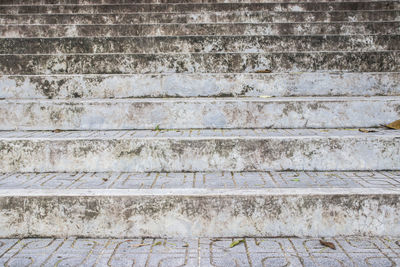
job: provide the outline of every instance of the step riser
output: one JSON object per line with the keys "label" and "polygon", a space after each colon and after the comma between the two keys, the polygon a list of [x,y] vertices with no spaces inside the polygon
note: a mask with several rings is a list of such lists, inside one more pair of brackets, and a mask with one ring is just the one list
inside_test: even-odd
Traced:
{"label": "step riser", "polygon": [[[115,3],[124,4],[158,4],[163,3],[167,4],[180,3],[187,3],[191,4],[198,3],[249,3],[249,0],[118,0],[117,2],[114,0],[3,0],[0,5],[35,5],[64,4],[84,5],[93,4],[117,4]],[[252,0],[251,3],[288,3],[288,0]],[[332,2],[360,2],[360,0],[318,0],[317,3]],[[368,2],[388,2],[385,0],[371,0]],[[315,2],[315,0],[302,0],[298,2]]]}
{"label": "step riser", "polygon": [[386,21],[395,21],[400,19],[400,11],[341,11],[337,12],[333,11],[325,12],[267,12],[262,11],[246,12],[232,12],[226,13],[200,13],[182,14],[176,13],[170,14],[166,13],[162,14],[158,13],[143,14],[139,13],[133,14],[103,14],[99,15],[83,14],[76,15],[72,14],[61,14],[55,15],[47,14],[37,15],[33,14],[29,15],[0,15],[0,24],[126,24],[149,23],[263,23],[304,22],[343,22]]}
{"label": "step riser", "polygon": [[[0,237],[26,237],[30,236],[51,237],[66,237],[70,236],[123,238],[128,237],[220,237],[243,236],[261,237],[284,236],[310,236],[314,237],[344,235],[399,235],[398,219],[400,215],[400,194],[394,188],[393,193],[379,194],[380,190],[354,190],[353,194],[343,195],[344,189],[315,190],[312,194],[307,194],[307,189],[274,190],[237,192],[229,190],[201,195],[195,190],[188,190],[184,193],[178,190],[171,190],[169,195],[156,195],[161,191],[115,190],[104,195],[104,191],[82,190],[73,194],[65,194],[65,190],[50,190],[36,194],[32,191],[26,195],[24,190],[1,192],[0,201]],[[302,192],[298,195],[293,194],[297,191]]]}
{"label": "step riser", "polygon": [[12,38],[33,37],[97,37],[150,36],[169,36],[202,35],[263,35],[344,35],[377,34],[381,35],[386,34],[400,34],[400,22],[364,22],[362,23],[317,23],[313,24],[307,23],[303,24],[293,23],[271,24],[238,24],[234,25],[228,24],[165,24],[159,25],[155,24],[139,25],[141,24],[131,25],[8,25],[0,26],[0,32],[2,37]]}
{"label": "step riser", "polygon": [[42,6],[38,5],[30,6],[0,6],[0,14],[19,14],[42,13],[50,14],[59,13],[84,13],[88,14],[105,13],[122,13],[145,12],[182,12],[186,13],[191,12],[205,12],[251,11],[258,11],[262,10],[275,11],[304,11],[359,10],[395,10],[400,9],[400,3],[393,1],[383,1],[381,2],[340,2],[334,3],[330,2],[314,3],[240,3],[218,4],[176,4],[154,5],[143,5],[139,4],[123,5],[88,5]]}
{"label": "step riser", "polygon": [[74,101],[44,101],[40,102],[22,101],[0,101],[0,130],[46,130],[61,129],[65,130],[154,129],[158,126],[163,129],[251,128],[340,128],[375,127],[390,123],[400,117],[400,99],[384,97],[371,99],[359,98],[352,99],[330,98],[320,99],[314,98],[269,100],[245,99],[218,100],[214,99],[166,100],[159,99],[151,101],[146,100]]}
{"label": "step riser", "polygon": [[22,38],[0,40],[0,54],[58,54],[93,53],[97,54],[118,53],[194,53],[200,51],[204,53],[223,52],[250,52],[255,53],[302,51],[365,51],[396,50],[400,48],[400,35],[390,35],[386,36],[286,36],[282,37],[274,36],[265,36],[261,37],[251,36],[246,36],[192,37],[155,37],[103,38],[82,38],[36,39],[20,39]]}
{"label": "step riser", "polygon": [[255,171],[278,170],[391,170],[400,169],[400,139],[393,136],[383,136],[367,134],[350,136],[312,136],[304,137],[286,136],[241,137],[199,138],[161,138],[99,139],[27,139],[23,140],[15,139],[0,139],[0,172],[88,172],[101,171],[146,172],[152,171],[161,172],[204,171]]}
{"label": "step riser", "polygon": [[292,96],[311,96],[316,95],[339,96],[344,95],[353,96],[386,95],[400,95],[400,73],[285,73],[273,74],[176,74],[154,75],[92,75],[79,76],[75,75],[67,76],[0,76],[0,98],[117,98],[140,97],[182,97],[213,96],[217,97],[228,96],[275,96],[279,97]]}
{"label": "step riser", "polygon": [[0,55],[0,74],[10,75],[21,74],[125,74],[137,73],[139,74],[152,73],[242,73],[250,73],[266,69],[276,72],[295,71],[293,72],[322,71],[374,72],[393,72],[400,71],[400,51],[390,51],[388,52],[326,52],[304,53],[283,53],[265,54],[249,53],[175,54],[142,54],[72,55]]}

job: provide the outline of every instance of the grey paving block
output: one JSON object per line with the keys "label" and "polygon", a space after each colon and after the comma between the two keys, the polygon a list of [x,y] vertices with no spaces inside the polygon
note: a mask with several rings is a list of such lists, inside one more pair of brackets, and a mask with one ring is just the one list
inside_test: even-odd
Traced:
{"label": "grey paving block", "polygon": [[[233,267],[236,261],[240,260],[241,266],[280,266],[287,264],[294,266],[319,266],[324,263],[330,266],[340,266],[344,263],[348,266],[391,266],[399,263],[399,254],[389,254],[385,251],[379,250],[373,252],[367,249],[361,249],[356,253],[346,249],[334,250],[327,249],[317,245],[317,252],[309,254],[295,253],[298,249],[302,250],[305,244],[319,240],[307,238],[266,238],[260,239],[244,238],[247,245],[257,243],[257,247],[245,247],[242,243],[240,247],[245,248],[247,258],[232,251],[238,249],[238,246],[232,249],[228,248],[233,238],[217,240],[204,238],[196,239],[180,239],[178,243],[176,239],[164,239],[162,243],[174,242],[178,248],[181,242],[188,243],[188,248],[196,252],[195,256],[188,257],[173,250],[169,250],[165,253],[154,252],[149,245],[144,251],[134,245],[148,242],[153,244],[157,240],[149,239],[92,239],[70,238],[68,239],[24,239],[16,240],[4,239],[0,240],[2,245],[1,249],[6,246],[13,246],[9,253],[0,255],[0,261],[11,266],[17,266],[18,261],[25,259],[26,263],[34,262],[34,264],[54,265],[85,266],[102,265],[118,266],[135,264],[141,266],[157,266],[169,263],[168,267],[173,265],[170,259],[174,259],[174,263],[181,263],[185,266],[227,266],[229,262]],[[398,247],[395,243],[396,238],[389,237],[381,238],[354,237],[353,240],[375,244],[383,243],[387,249],[396,251]],[[348,242],[347,238],[339,237],[334,241],[338,248]],[[225,254],[215,254],[216,245],[225,249]],[[280,248],[275,250],[265,246],[264,243],[274,243]],[[59,245],[58,249],[51,246],[51,243]],[[81,252],[77,254],[77,247],[81,247]],[[152,248],[164,247],[163,244]],[[166,249],[174,245],[165,245]],[[26,245],[22,250],[20,244]],[[46,255],[45,259],[40,255]]]}

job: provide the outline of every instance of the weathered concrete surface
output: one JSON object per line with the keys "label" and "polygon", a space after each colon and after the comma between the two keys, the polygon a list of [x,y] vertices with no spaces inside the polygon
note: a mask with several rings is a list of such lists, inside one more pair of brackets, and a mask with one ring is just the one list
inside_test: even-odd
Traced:
{"label": "weathered concrete surface", "polygon": [[268,70],[275,72],[285,72],[289,71],[296,72],[319,71],[332,72],[336,71],[353,72],[400,72],[400,50],[397,51],[357,52],[321,52],[263,53],[210,53],[158,54],[103,54],[99,55],[93,54],[67,55],[0,55],[0,74],[10,75],[23,74],[33,75],[46,74],[127,74],[136,73],[140,74],[153,73],[246,73]]}
{"label": "weathered concrete surface", "polygon": [[214,12],[223,11],[227,12],[232,11],[257,11],[261,10],[278,11],[309,11],[352,10],[396,10],[400,9],[400,4],[396,1],[361,1],[357,2],[314,2],[286,3],[207,3],[203,4],[193,3],[164,4],[158,5],[128,4],[80,5],[22,5],[12,6],[0,5],[0,14],[15,14],[38,13],[45,13],[49,14],[60,13],[81,13],[85,14],[112,13],[152,12],[175,12],[179,13],[184,12]]}
{"label": "weathered concrete surface", "polygon": [[195,53],[200,51],[204,53],[226,52],[257,53],[280,52],[290,52],[339,51],[365,51],[398,50],[400,46],[400,35],[365,35],[349,36],[333,35],[331,36],[198,36],[152,37],[115,37],[93,38],[89,37],[69,38],[8,38],[0,41],[0,54],[78,54],[92,53],[97,54],[120,53],[147,53],[151,54],[156,53]]}
{"label": "weathered concrete surface", "polygon": [[388,235],[400,236],[399,222],[400,214],[400,189],[384,189],[376,188],[366,189],[342,188],[318,189],[282,188],[276,189],[251,190],[217,189],[213,190],[195,189],[164,189],[140,190],[130,189],[88,190],[82,189],[68,190],[62,189],[34,190],[28,189],[0,190],[0,237],[24,237],[29,236],[52,237],[65,237],[70,236],[123,238],[128,237],[229,237],[237,235],[258,237],[265,236],[302,236],[373,235],[377,236]]}
{"label": "weathered concrete surface", "polygon": [[17,76],[0,75],[0,98],[18,98],[23,99],[28,98],[32,99],[41,98],[97,98],[164,97],[195,97],[252,96],[274,96],[278,97],[295,96],[347,96],[400,95],[400,72],[382,73],[314,73],[291,72],[289,73],[252,74],[248,73],[220,74],[178,74],[174,73],[168,74],[143,74],[121,75],[69,75]]}
{"label": "weathered concrete surface", "polygon": [[337,128],[376,127],[390,123],[400,118],[400,97],[396,96],[390,97],[308,97],[264,98],[229,98],[131,99],[57,100],[0,100],[0,130],[48,130],[61,129],[65,130],[152,129],[159,127],[163,129],[242,128]]}
{"label": "weathered concrete surface", "polygon": [[4,25],[0,25],[0,32],[1,36],[9,38],[36,37],[105,37],[140,36],[158,36],[213,35],[217,36],[222,35],[313,35],[346,35],[375,34],[379,35],[400,33],[400,22],[396,21],[390,22],[348,22],[326,23],[243,23],[232,24],[228,23],[204,24],[141,24],[109,25]]}
{"label": "weathered concrete surface", "polygon": [[85,172],[96,171],[158,172],[191,171],[254,171],[277,170],[395,170],[400,169],[400,131],[380,130],[376,132],[365,133],[354,130],[303,129],[291,130],[270,130],[228,130],[218,131],[214,130],[132,131],[77,131],[56,133],[48,132],[0,132],[0,172],[70,172],[81,171]]}
{"label": "weathered concrete surface", "polygon": [[68,24],[72,25],[89,24],[121,24],[160,23],[261,23],[304,22],[356,22],[379,21],[396,21],[400,20],[400,11],[396,10],[376,10],[372,11],[364,10],[355,10],[353,11],[330,11],[296,12],[254,11],[209,12],[189,13],[144,13],[122,14],[101,14],[101,16],[94,14],[29,14],[7,15],[0,15],[0,24]]}
{"label": "weathered concrete surface", "polygon": [[[1,5],[42,5],[57,4],[64,5],[69,4],[77,5],[100,4],[116,4],[115,0],[2,0]],[[163,4],[186,3],[197,3],[201,4],[212,3],[249,3],[248,0],[188,0],[118,0],[118,4]],[[287,3],[287,0],[253,0],[252,3]],[[333,2],[360,2],[360,0],[336,0]],[[318,0],[317,3],[332,2],[334,0]],[[380,1],[387,2],[387,0],[367,0],[366,2],[378,2]],[[317,2],[314,0],[302,0],[301,2]]]}
{"label": "weathered concrete surface", "polygon": [[[325,239],[336,246],[336,250],[328,249],[320,244],[319,238],[283,238],[247,238],[242,237],[222,238],[182,238],[160,239],[146,238],[114,239],[94,239],[80,238],[56,239],[48,238],[0,239],[0,251],[4,253],[0,257],[0,264],[11,266],[26,266],[30,264],[41,266],[144,266],[180,266],[196,267],[215,266],[239,266],[243,267],[260,266],[276,267],[289,266],[305,266],[309,267],[328,266],[345,266],[349,267],[366,266],[400,266],[400,257],[398,257],[399,238],[394,236],[376,237],[367,237],[353,236],[351,237],[334,237]],[[244,242],[230,249],[231,242],[240,240]]]}

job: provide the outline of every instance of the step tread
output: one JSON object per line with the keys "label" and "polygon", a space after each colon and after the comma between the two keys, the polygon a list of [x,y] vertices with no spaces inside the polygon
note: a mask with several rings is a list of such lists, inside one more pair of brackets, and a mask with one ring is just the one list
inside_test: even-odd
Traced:
{"label": "step tread", "polygon": [[400,50],[387,51],[361,52],[357,51],[349,52],[308,52],[266,53],[191,53],[159,54],[133,54],[69,55],[0,55],[0,74],[12,75],[19,74],[93,74],[101,73],[106,74],[120,73],[124,74],[165,73],[236,73],[240,72],[251,73],[266,69],[276,72],[295,71],[293,72],[318,71],[376,72],[392,72],[400,70]]}
{"label": "step tread", "polygon": [[[89,194],[113,194],[124,193],[124,191],[106,191],[110,189],[133,189],[125,193],[162,194],[215,194],[216,192],[241,194],[254,192],[261,193],[301,194],[305,192],[312,194],[330,193],[335,194],[339,192],[344,194],[361,193],[377,193],[370,190],[363,191],[359,189],[377,189],[381,192],[400,192],[400,171],[355,171],[339,172],[335,171],[311,172],[299,171],[295,172],[197,172],[175,173],[140,173],[118,172],[74,173],[0,173],[0,195],[11,194],[40,194],[46,192],[54,194],[72,193]],[[275,190],[291,188],[296,190]],[[57,189],[55,190],[40,191],[44,189]],[[326,187],[333,191],[325,191]],[[91,189],[81,191],[78,189]]]}
{"label": "step tread", "polygon": [[0,131],[0,140],[92,140],[135,139],[141,138],[148,139],[198,139],[225,139],[240,138],[238,139],[292,138],[296,139],[303,138],[363,138],[367,137],[369,138],[378,137],[399,138],[400,134],[400,130],[390,130],[382,128],[364,128],[371,131],[367,133],[363,132],[358,129],[239,129],[216,129],[166,130],[121,130],[117,131],[113,130],[103,131],[63,131],[59,132],[47,131]]}
{"label": "step tread", "polygon": [[44,38],[65,37],[83,37],[90,36],[97,37],[102,36],[106,37],[155,36],[184,36],[207,35],[234,35],[238,36],[249,35],[291,35],[295,36],[300,35],[355,35],[366,34],[371,35],[399,33],[399,21],[384,22],[380,21],[368,22],[351,23],[347,22],[335,23],[304,23],[300,25],[299,23],[271,23],[267,24],[251,23],[241,23],[233,25],[228,23],[212,24],[166,24],[160,25],[156,24],[118,25],[20,25],[0,25],[0,32],[3,38],[35,38],[40,37]]}
{"label": "step tread", "polygon": [[266,103],[275,102],[340,102],[363,101],[367,102],[378,101],[400,101],[400,96],[343,96],[339,97],[331,96],[309,96],[287,97],[280,97],[262,96],[260,97],[204,97],[172,98],[136,98],[114,99],[77,99],[79,98],[71,99],[44,99],[40,100],[34,99],[0,99],[0,103],[6,103],[25,104],[34,103],[41,104],[39,103],[54,104],[86,104],[119,103],[212,103],[214,104],[218,102],[224,103],[225,102],[233,103],[254,102],[268,102]]}
{"label": "step tread", "polygon": [[276,1],[278,0],[258,1],[204,1],[198,2],[194,1],[172,2],[169,1],[165,2],[143,2],[137,1],[133,2],[127,1],[118,2],[118,1],[109,2],[101,0],[101,2],[93,3],[60,3],[38,4],[25,3],[21,4],[9,3],[0,3],[0,6],[62,6],[101,6],[105,5],[110,6],[118,6],[122,5],[137,6],[150,6],[173,5],[190,5],[194,6],[199,5],[238,5],[277,4],[281,5],[304,4],[309,4],[310,2],[314,4],[347,4],[352,3],[356,4],[365,3],[380,3],[384,2],[387,3],[394,2],[398,2],[395,0],[365,0],[367,1],[354,0],[326,1],[316,0],[310,1],[298,0],[295,2],[291,2],[290,0]]}
{"label": "step tread", "polygon": [[[183,266],[209,266],[213,263],[217,263],[221,266],[261,266],[266,263],[270,266],[281,266],[285,264],[293,266],[324,266],[328,263],[340,263],[346,266],[364,266],[366,262],[374,261],[379,266],[400,263],[398,253],[400,241],[399,237],[365,237],[361,236],[345,237],[339,236],[325,239],[335,244],[336,251],[321,245],[319,238],[298,238],[294,237],[264,238],[235,237],[229,238],[170,238],[166,239],[148,238],[114,239],[62,238],[58,239],[48,238],[0,239],[1,247],[0,261],[18,265],[25,263],[24,259],[29,259],[40,265],[56,265],[65,263],[75,265],[83,264],[104,266],[108,264],[114,264],[120,266],[128,266],[133,262],[139,266],[158,266],[166,263],[172,266],[187,263]],[[230,249],[230,243],[243,239],[243,243]]]}
{"label": "step tread", "polygon": [[215,52],[219,53],[228,52],[242,53],[243,52],[257,53],[284,52],[298,52],[305,51],[309,52],[340,51],[382,51],[397,50],[400,45],[400,35],[391,34],[389,35],[363,35],[295,36],[256,36],[252,35],[248,36],[197,36],[123,37],[81,37],[73,38],[67,37],[45,38],[11,38],[3,39],[0,43],[0,54],[16,54],[23,55],[34,54],[38,55],[51,54],[110,54],[133,53],[184,53]]}

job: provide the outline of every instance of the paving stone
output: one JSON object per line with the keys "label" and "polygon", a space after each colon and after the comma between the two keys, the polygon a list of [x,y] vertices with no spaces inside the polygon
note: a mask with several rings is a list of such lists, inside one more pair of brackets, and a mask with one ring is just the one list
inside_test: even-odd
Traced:
{"label": "paving stone", "polygon": [[[312,242],[319,244],[318,239],[296,238],[266,238],[262,239],[244,238],[245,243],[229,249],[229,244],[233,241],[241,238],[228,239],[224,238],[219,241],[205,238],[196,239],[162,240],[162,245],[156,246],[147,245],[142,247],[137,247],[136,244],[154,244],[156,239],[83,239],[79,238],[57,239],[22,239],[18,240],[0,239],[1,244],[7,243],[12,246],[7,254],[0,254],[0,261],[11,266],[26,266],[33,261],[33,266],[45,265],[50,266],[102,266],[106,265],[113,266],[131,265],[144,266],[280,266],[287,264],[291,266],[396,266],[399,262],[400,256],[398,252],[389,256],[388,254],[379,250],[373,251],[362,248],[356,253],[342,248],[342,244],[348,244],[347,238],[339,237],[334,240],[338,250],[333,250],[316,245],[317,251],[310,253],[297,253],[305,248],[305,244]],[[352,237],[351,239],[359,242],[375,243],[383,243],[387,248],[397,250],[399,246],[384,238]],[[195,254],[179,253],[176,247],[185,251],[192,250]],[[273,248],[264,245],[268,243],[274,244]],[[248,247],[250,243],[257,244],[253,247]],[[164,249],[163,253],[159,252],[160,247]],[[185,243],[185,247],[181,248],[181,243]],[[55,249],[51,244],[58,244]],[[27,244],[22,248],[20,244]],[[238,254],[237,250],[244,251]],[[125,247],[122,252],[121,246]]]}

